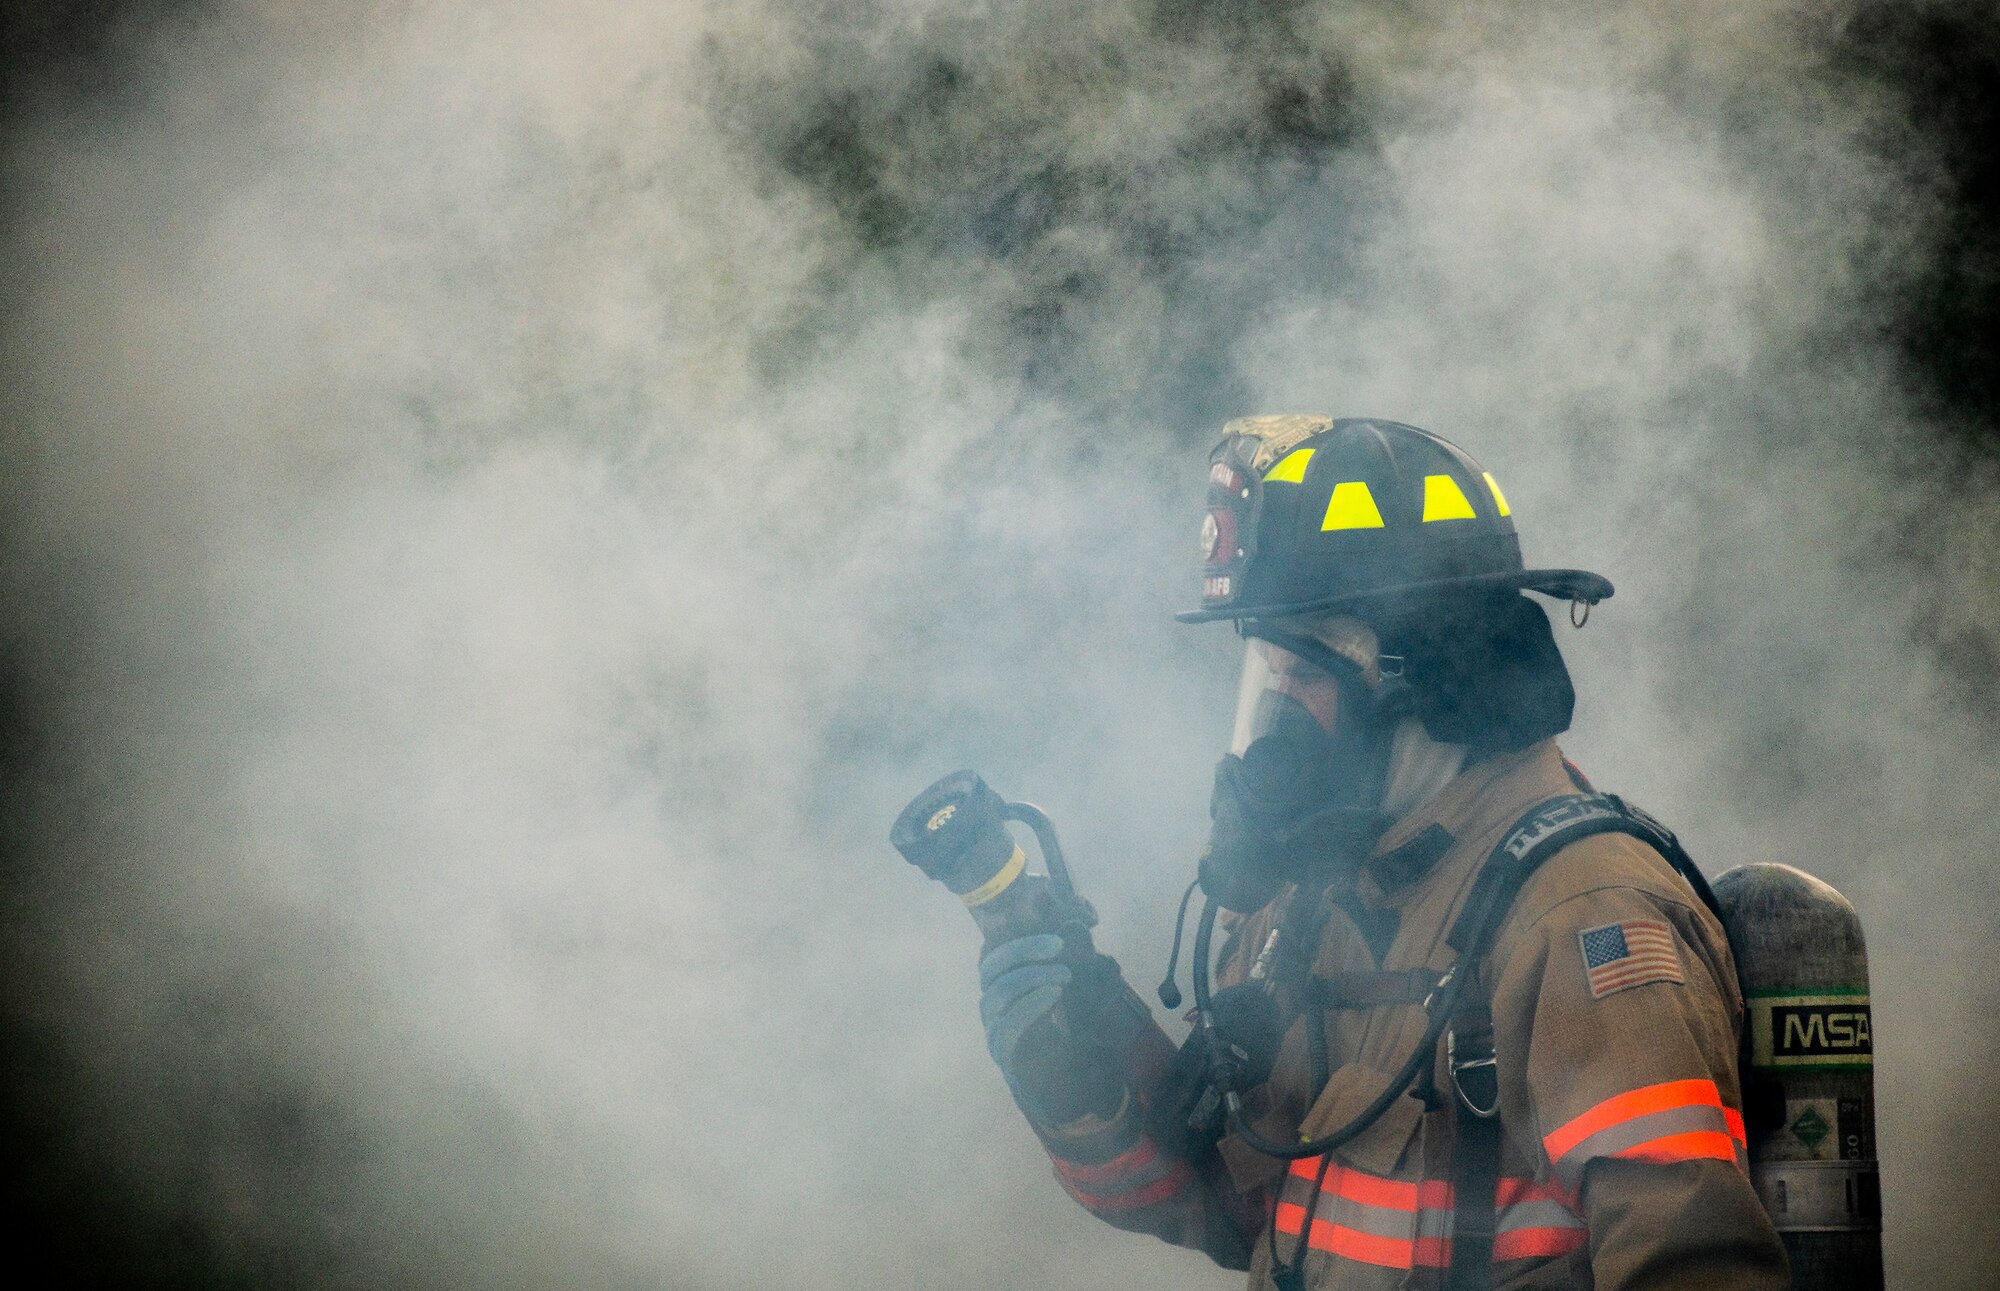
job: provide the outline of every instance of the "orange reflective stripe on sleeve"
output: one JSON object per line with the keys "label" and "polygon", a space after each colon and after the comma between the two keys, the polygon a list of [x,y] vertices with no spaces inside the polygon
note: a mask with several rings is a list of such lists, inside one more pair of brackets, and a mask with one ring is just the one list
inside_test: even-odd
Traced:
{"label": "orange reflective stripe on sleeve", "polygon": [[1736,1158],[1736,1144],[1727,1134],[1711,1131],[1695,1131],[1661,1136],[1609,1154],[1614,1157],[1660,1163],[1709,1158],[1733,1162]]}
{"label": "orange reflective stripe on sleeve", "polygon": [[[1494,1235],[1492,1251],[1494,1260],[1514,1260],[1536,1258],[1551,1258],[1568,1254],[1586,1245],[1588,1234],[1586,1228],[1579,1224],[1574,1226],[1540,1227],[1500,1231]],[[1449,1264],[1448,1253],[1443,1265]]]}
{"label": "orange reflective stripe on sleeve", "polygon": [[1184,1163],[1175,1163],[1164,1175],[1143,1186],[1116,1193],[1092,1193],[1065,1182],[1065,1190],[1080,1204],[1093,1211],[1108,1212],[1124,1212],[1160,1203],[1177,1195],[1193,1177],[1190,1169]]}
{"label": "orange reflective stripe on sleeve", "polygon": [[1082,1184],[1101,1184],[1121,1181],[1152,1164],[1158,1159],[1157,1149],[1149,1138],[1142,1138],[1135,1146],[1112,1160],[1093,1165],[1076,1164],[1057,1158],[1052,1158],[1058,1177],[1067,1182]]}
{"label": "orange reflective stripe on sleeve", "polygon": [[1545,1137],[1544,1147],[1551,1161],[1563,1157],[1584,1140],[1600,1131],[1644,1115],[1688,1106],[1705,1105],[1721,1110],[1722,1105],[1719,1090],[1711,1079],[1690,1079],[1648,1086],[1606,1099]]}
{"label": "orange reflective stripe on sleeve", "polygon": [[1546,1136],[1542,1145],[1561,1178],[1574,1186],[1590,1158],[1611,1157],[1661,1163],[1701,1159],[1718,1159],[1742,1164],[1745,1139],[1741,1114],[1723,1104],[1719,1089],[1711,1079],[1689,1079],[1658,1084],[1630,1091],[1603,1101]]}
{"label": "orange reflective stripe on sleeve", "polygon": [[1156,1204],[1175,1196],[1193,1177],[1187,1164],[1162,1157],[1151,1140],[1142,1137],[1134,1147],[1105,1163],[1079,1164],[1052,1157],[1055,1172],[1064,1189],[1078,1202],[1093,1211],[1122,1212]]}

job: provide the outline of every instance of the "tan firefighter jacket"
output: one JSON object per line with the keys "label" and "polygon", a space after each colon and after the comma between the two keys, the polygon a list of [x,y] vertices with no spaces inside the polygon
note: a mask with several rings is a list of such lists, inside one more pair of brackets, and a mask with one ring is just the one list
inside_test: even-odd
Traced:
{"label": "tan firefighter jacket", "polygon": [[[1785,1255],[1748,1181],[1736,1062],[1742,1006],[1728,944],[1718,923],[1659,854],[1626,834],[1600,834],[1561,848],[1524,885],[1478,973],[1490,996],[1502,1133],[1493,1266],[1496,1287],[1748,1291],[1786,1287]],[[1449,1261],[1454,1213],[1452,1156],[1458,1108],[1442,1044],[1426,1078],[1365,1133],[1324,1160],[1278,1163],[1227,1134],[1216,1152],[1185,1159],[1145,1129],[1147,1105],[1161,1095],[1163,1036],[1154,1031],[1131,1066],[1126,1107],[1112,1118],[1040,1130],[1065,1189],[1105,1221],[1203,1250],[1226,1266],[1249,1269],[1251,1289],[1270,1287],[1273,1250],[1316,1291],[1440,1287]],[[1385,835],[1345,909],[1328,904],[1316,944],[1275,992],[1291,1023],[1271,1080],[1245,1100],[1259,1132],[1283,1142],[1324,1134],[1345,1124],[1393,1078],[1426,1027],[1421,994],[1455,958],[1445,938],[1478,871],[1510,827],[1538,802],[1580,789],[1553,740],[1476,764]],[[1232,928],[1216,989],[1243,980],[1275,925],[1312,927],[1287,907],[1303,898],[1293,892]],[[1307,1027],[1323,1026],[1330,1081],[1314,1100]],[[1364,925],[1385,950],[1378,963]]]}

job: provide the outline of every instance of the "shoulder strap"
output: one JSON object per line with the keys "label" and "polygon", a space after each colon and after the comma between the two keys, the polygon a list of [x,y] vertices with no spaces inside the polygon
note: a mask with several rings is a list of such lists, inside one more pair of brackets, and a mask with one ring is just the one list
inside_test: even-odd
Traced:
{"label": "shoulder strap", "polygon": [[1492,1251],[1497,1229],[1497,1192],[1502,1140],[1490,1013],[1483,1003],[1461,1004],[1454,1014],[1447,1050],[1454,1097],[1458,1100],[1452,1161],[1453,1208],[1450,1264],[1444,1284],[1446,1291],[1485,1291],[1492,1286]]}
{"label": "shoulder strap", "polygon": [[1448,938],[1470,980],[1460,997],[1447,1038],[1447,1061],[1458,1103],[1453,1161],[1454,1217],[1450,1264],[1444,1284],[1446,1291],[1484,1291],[1492,1286],[1492,1251],[1497,1221],[1496,1191],[1502,1140],[1490,1009],[1492,1003],[1479,965],[1524,885],[1542,864],[1569,844],[1601,833],[1627,833],[1657,850],[1719,918],[1720,908],[1707,882],[1672,832],[1651,816],[1613,795],[1575,794],[1544,800],[1518,820],[1489,858]]}
{"label": "shoulder strap", "polygon": [[1613,832],[1629,834],[1659,851],[1712,912],[1721,913],[1713,892],[1674,834],[1652,816],[1611,794],[1575,794],[1546,799],[1519,819],[1488,859],[1447,939],[1461,957],[1485,951],[1524,884],[1543,863],[1563,848],[1586,837]]}

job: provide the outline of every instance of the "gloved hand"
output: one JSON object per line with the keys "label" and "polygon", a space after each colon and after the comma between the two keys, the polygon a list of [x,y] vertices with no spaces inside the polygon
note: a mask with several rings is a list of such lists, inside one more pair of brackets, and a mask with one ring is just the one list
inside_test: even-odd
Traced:
{"label": "gloved hand", "polygon": [[1068,994],[1084,1000],[1098,1030],[1107,1030],[1117,1014],[1105,1014],[1104,999],[1129,996],[1114,962],[1102,955],[1084,955],[1073,968],[1063,936],[1038,932],[993,945],[980,959],[981,1013],[989,1050],[1024,1113],[1045,1125],[1063,1125],[1092,1112],[1106,1117],[1116,1112],[1124,1094],[1124,1080],[1113,1055],[1100,1043],[1105,1037],[1075,1035],[1057,1009]]}
{"label": "gloved hand", "polygon": [[1059,961],[1065,949],[1062,937],[1049,933],[1018,937],[995,946],[980,959],[981,1013],[989,1052],[1012,1088],[1019,1094],[1014,1057],[1026,1032],[1053,1012],[1073,974],[1070,968]]}

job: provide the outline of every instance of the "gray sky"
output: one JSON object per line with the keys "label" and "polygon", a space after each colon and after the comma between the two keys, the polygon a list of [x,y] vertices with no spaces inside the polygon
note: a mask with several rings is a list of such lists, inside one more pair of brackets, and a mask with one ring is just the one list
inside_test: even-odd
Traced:
{"label": "gray sky", "polygon": [[1993,964],[2000,909],[1992,676],[1942,668],[1923,644],[1995,631],[1995,480],[1951,453],[1882,328],[1942,236],[1938,163],[1894,96],[1834,58],[1841,6],[1198,3],[412,3],[358,7],[217,3],[135,47],[115,102],[51,108],[18,131],[7,359],[10,638],[55,732],[33,832],[37,876],[10,915],[35,987],[20,993],[71,1055],[101,1153],[255,1286],[1205,1288],[1237,1283],[1196,1257],[1100,1227],[1062,1197],[982,1051],[970,924],[887,848],[886,828],[907,795],[961,764],[1051,811],[1132,981],[1157,981],[1233,703],[1234,638],[1170,621],[1192,595],[1206,451],[1225,416],[1286,409],[1401,418],[1459,440],[1501,479],[1533,561],[1602,569],[1620,592],[1563,643],[1583,697],[1567,747],[1599,781],[1666,817],[1713,873],[1749,859],[1800,864],[1852,897],[1872,938],[1891,1285],[1986,1286],[1997,1264]]}

